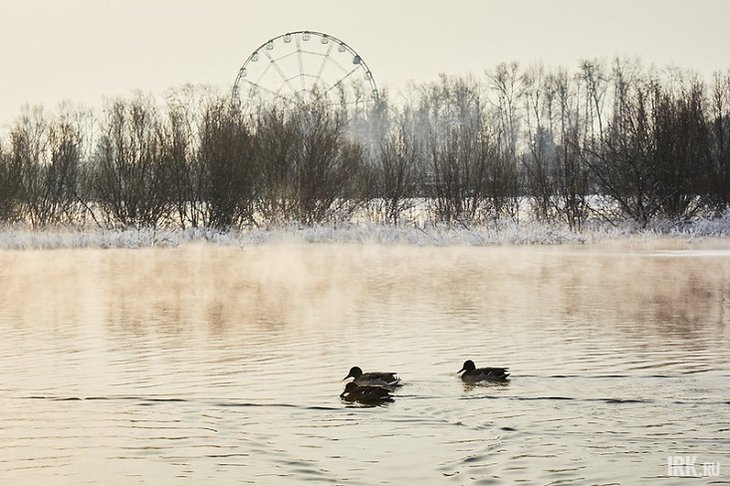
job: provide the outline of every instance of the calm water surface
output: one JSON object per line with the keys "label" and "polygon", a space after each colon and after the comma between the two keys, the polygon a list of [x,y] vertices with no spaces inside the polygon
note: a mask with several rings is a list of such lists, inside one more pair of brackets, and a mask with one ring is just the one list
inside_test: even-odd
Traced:
{"label": "calm water surface", "polygon": [[[183,249],[0,251],[0,484],[278,484],[305,480],[338,484],[561,484],[683,484],[687,479],[668,477],[667,455],[692,454],[701,462],[720,462],[720,475],[692,483],[730,482],[730,251],[569,248],[429,248],[344,245],[270,245],[254,248],[187,247]],[[345,406],[338,398],[343,378],[354,364],[368,370],[397,371],[406,383],[390,405],[371,408]],[[483,366],[510,366],[514,378],[508,385],[465,387],[454,375],[468,357]]]}

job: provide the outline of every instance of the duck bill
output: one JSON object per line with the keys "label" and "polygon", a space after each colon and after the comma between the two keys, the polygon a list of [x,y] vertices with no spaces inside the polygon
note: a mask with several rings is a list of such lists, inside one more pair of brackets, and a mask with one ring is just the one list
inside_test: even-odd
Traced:
{"label": "duck bill", "polygon": [[457,373],[457,375],[462,372],[466,371],[466,368],[464,368],[460,369]]}
{"label": "duck bill", "polygon": [[344,381],[348,379],[349,378],[354,377],[351,375],[347,375],[346,377],[341,380]]}

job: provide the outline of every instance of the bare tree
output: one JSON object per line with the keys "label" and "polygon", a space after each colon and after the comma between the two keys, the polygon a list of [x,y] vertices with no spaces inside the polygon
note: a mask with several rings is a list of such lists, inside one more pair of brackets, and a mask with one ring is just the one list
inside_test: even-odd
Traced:
{"label": "bare tree", "polygon": [[295,152],[299,143],[295,123],[289,120],[286,112],[278,107],[272,107],[259,113],[255,124],[254,149],[260,168],[260,194],[258,211],[266,221],[275,223],[295,218],[296,181]]}
{"label": "bare tree", "polygon": [[46,207],[44,203],[46,179],[45,170],[47,159],[47,139],[48,123],[41,108],[37,107],[33,109],[26,108],[21,116],[11,129],[10,135],[12,166],[17,167],[19,176],[19,201],[23,217],[34,226],[41,226],[45,221]]}
{"label": "bare tree", "polygon": [[200,164],[196,156],[200,143],[198,127],[202,124],[203,114],[200,112],[213,95],[208,89],[201,90],[192,86],[186,86],[181,89],[171,92],[167,104],[166,117],[162,126],[163,133],[161,151],[162,163],[167,169],[168,176],[167,181],[172,214],[174,214],[174,222],[184,229],[189,225],[193,227],[202,226],[206,207],[202,197]]}
{"label": "bare tree", "polygon": [[257,196],[257,166],[255,161],[254,146],[249,128],[245,124],[243,114],[223,98],[213,102],[205,111],[200,132],[200,147],[197,155],[200,171],[198,175],[204,209],[203,224],[207,227],[226,229],[254,222],[254,213]]}
{"label": "bare tree", "polygon": [[493,203],[500,197],[501,179],[494,164],[497,157],[495,148],[484,131],[477,126],[470,129],[459,127],[451,130],[442,143],[433,147],[432,152],[435,180],[435,196],[434,201],[437,217],[449,223],[457,222],[464,224],[482,219],[492,210],[496,210]]}
{"label": "bare tree", "polygon": [[527,70],[522,77],[522,83],[524,87],[523,96],[525,104],[525,115],[527,131],[527,152],[523,157],[526,174],[527,190],[533,202],[532,206],[536,217],[540,220],[546,220],[553,217],[554,197],[556,191],[554,179],[555,147],[551,127],[552,105],[555,98],[555,86],[545,74],[543,68],[541,66]]}
{"label": "bare tree", "polygon": [[50,158],[50,164],[47,168],[45,198],[49,223],[63,220],[70,222],[74,220],[79,200],[78,189],[80,176],[82,151],[82,135],[72,120],[61,118],[51,125],[49,132]]}
{"label": "bare tree", "polygon": [[20,168],[12,154],[3,150],[3,144],[0,142],[0,222],[5,223],[12,223],[21,218],[21,211],[19,205],[19,194],[21,190],[20,179]]}
{"label": "bare tree", "polygon": [[724,74],[718,72],[714,76],[711,93],[710,109],[708,114],[709,134],[708,153],[709,159],[708,170],[705,178],[703,194],[706,194],[706,203],[714,210],[716,214],[720,214],[730,208],[730,70]]}
{"label": "bare tree", "polygon": [[650,109],[647,91],[641,88],[636,89],[633,99],[629,99],[630,92],[622,87],[618,93],[620,108],[614,115],[613,123],[609,126],[608,135],[598,151],[591,151],[592,157],[586,159],[593,174],[602,190],[616,202],[624,214],[645,227],[653,216],[661,210],[660,190],[656,160],[653,155],[655,149],[650,131]]}
{"label": "bare tree", "polygon": [[81,134],[68,115],[63,115],[49,121],[40,108],[25,112],[11,130],[12,157],[14,161],[11,165],[19,169],[21,211],[31,225],[36,227],[73,221],[77,205],[77,189],[81,150]]}
{"label": "bare tree", "polygon": [[163,133],[160,126],[157,110],[149,99],[139,96],[130,101],[119,100],[112,103],[106,110],[106,119],[103,123],[102,132],[95,156],[95,168],[93,179],[95,200],[107,225],[138,228],[143,227],[157,227],[167,215],[169,208],[167,175],[161,154]]}
{"label": "bare tree", "polygon": [[519,213],[519,205],[520,181],[519,170],[520,130],[522,115],[520,108],[521,99],[524,94],[524,88],[517,63],[501,63],[487,74],[490,89],[496,96],[496,100],[492,101],[491,123],[497,148],[498,159],[493,171],[492,185],[498,184],[502,187],[494,187],[493,193],[501,196],[494,196],[496,214],[508,215],[513,218],[517,218]]}
{"label": "bare tree", "polygon": [[492,71],[487,73],[491,90],[496,93],[497,99],[493,104],[496,109],[495,113],[497,140],[500,146],[500,155],[505,159],[516,163],[520,136],[520,126],[521,114],[519,108],[520,100],[524,93],[524,88],[517,63],[501,63]]}
{"label": "bare tree", "polygon": [[[607,87],[608,78],[605,72],[604,66],[597,60],[583,60],[580,64],[580,69],[578,76],[585,86],[585,114],[586,122],[584,125],[584,131],[583,138],[593,141],[602,141],[604,134],[604,103],[607,91]],[[596,124],[598,129],[596,133]]]}
{"label": "bare tree", "polygon": [[587,166],[584,162],[584,145],[594,146],[593,138],[586,139],[586,124],[593,124],[591,118],[581,116],[580,103],[577,99],[577,92],[580,88],[573,88],[571,79],[566,71],[561,69],[554,73],[550,78],[551,89],[554,93],[557,106],[555,110],[558,114],[557,129],[553,131],[558,135],[559,142],[555,148],[556,192],[555,209],[558,216],[562,218],[572,230],[579,230],[588,215],[589,180]]}
{"label": "bare tree", "polygon": [[583,156],[583,151],[576,128],[571,128],[562,135],[562,144],[556,149],[556,163],[558,170],[557,213],[568,225],[571,230],[580,231],[589,214],[588,196],[589,192],[589,175]]}
{"label": "bare tree", "polygon": [[377,160],[380,177],[378,187],[377,197],[383,201],[385,209],[385,220],[390,223],[398,225],[403,212],[413,207],[417,184],[417,162],[420,155],[414,137],[407,135],[402,127],[397,133],[392,134],[380,144]]}
{"label": "bare tree", "polygon": [[[296,204],[295,209],[298,221],[305,224],[320,223],[334,215],[335,203],[345,194],[348,180],[358,176],[358,169],[362,164],[362,150],[345,139],[345,126],[341,117],[323,104],[316,102],[299,106],[297,111],[293,114],[294,132],[299,143],[295,145],[293,153],[295,181],[294,193]],[[343,210],[341,204],[336,209]]]}
{"label": "bare tree", "polygon": [[710,172],[708,151],[709,147],[708,132],[704,113],[703,86],[696,81],[678,93],[672,93],[656,85],[655,90],[654,125],[652,133],[656,140],[655,145],[657,151],[654,155],[659,171],[662,205],[662,215],[671,219],[683,218],[694,215],[700,208],[700,194],[703,175]]}

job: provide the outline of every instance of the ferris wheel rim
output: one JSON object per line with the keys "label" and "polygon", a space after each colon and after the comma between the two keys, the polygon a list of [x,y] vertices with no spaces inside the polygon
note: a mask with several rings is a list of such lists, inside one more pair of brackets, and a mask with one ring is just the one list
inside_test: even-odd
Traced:
{"label": "ferris wheel rim", "polygon": [[[370,86],[371,94],[371,99],[375,101],[379,100],[379,95],[377,84],[370,68],[360,54],[348,44],[335,36],[322,32],[310,30],[298,30],[284,33],[271,38],[257,47],[246,59],[239,70],[234,83],[232,93],[233,97],[239,99],[239,87],[241,80],[245,78],[246,68],[250,63],[255,61],[255,57],[263,50],[269,58],[272,64],[276,64],[276,60],[272,59],[267,51],[267,46],[273,45],[275,41],[288,37],[302,35],[312,35],[324,39],[331,40],[346,50],[349,54],[353,56],[353,60],[357,59],[357,67],[346,74],[331,86],[328,87],[327,92],[341,83],[356,71],[359,67],[365,73],[365,77]],[[246,83],[272,93],[277,97],[286,98],[278,93],[267,89],[255,82],[249,80],[245,80]],[[303,51],[298,47],[296,52],[300,54],[303,52],[323,57],[326,62],[328,54],[323,55],[319,53],[308,51]],[[288,78],[281,74],[285,84],[295,77]],[[319,78],[321,74],[321,70],[317,76],[305,75]],[[299,76],[305,76],[300,67],[300,72]],[[343,68],[335,60],[334,62],[338,67]],[[297,98],[300,91],[295,91]],[[284,40],[285,43],[292,42]],[[293,55],[293,52],[287,55]],[[324,60],[322,66],[324,66]]]}

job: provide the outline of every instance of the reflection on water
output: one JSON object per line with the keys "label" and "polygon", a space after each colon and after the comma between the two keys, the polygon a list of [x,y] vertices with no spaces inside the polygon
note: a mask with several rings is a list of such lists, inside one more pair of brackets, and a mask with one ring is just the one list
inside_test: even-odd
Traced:
{"label": "reflection on water", "polygon": [[[721,462],[720,480],[730,480],[730,252],[530,248],[428,248],[339,245],[269,245],[255,248],[187,247],[183,249],[0,251],[0,480],[4,484],[168,484],[180,482],[278,484],[284,479],[354,484],[421,482],[508,484],[515,482],[666,483],[668,479],[667,455],[692,454],[701,462]],[[340,401],[341,379],[354,364],[370,370],[398,371],[406,383],[390,405],[356,409]],[[507,385],[467,387],[454,375],[468,357],[481,366],[510,366],[513,380]]]}

